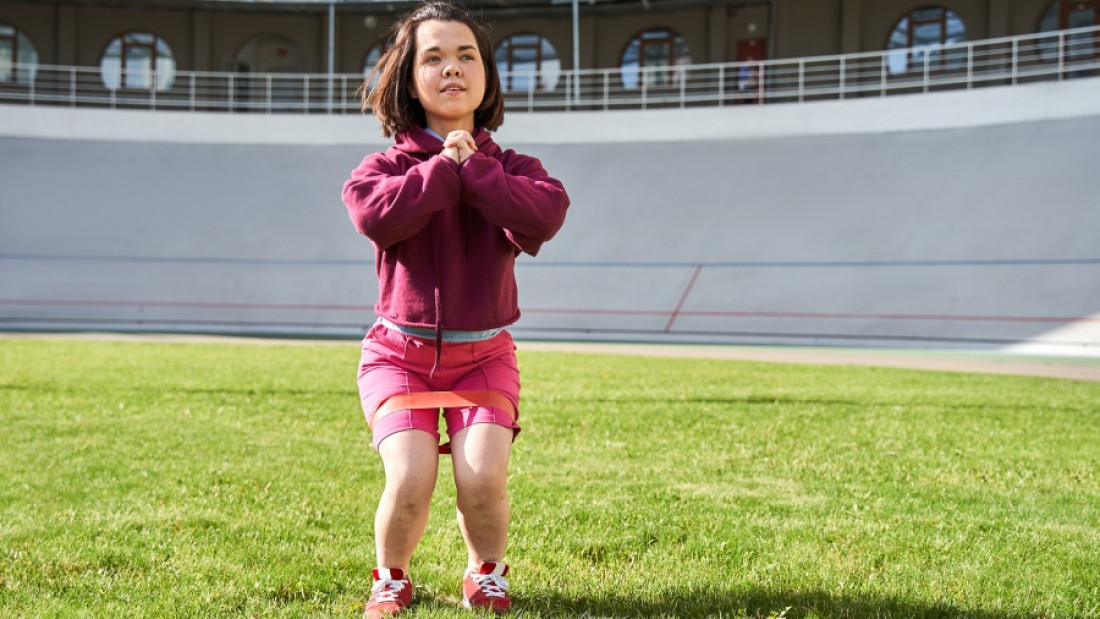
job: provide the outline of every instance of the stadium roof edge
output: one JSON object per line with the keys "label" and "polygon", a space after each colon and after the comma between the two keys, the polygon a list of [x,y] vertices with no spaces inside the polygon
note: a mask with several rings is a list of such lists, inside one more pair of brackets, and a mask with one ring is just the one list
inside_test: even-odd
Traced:
{"label": "stadium roof edge", "polygon": [[[417,0],[48,0],[49,4],[126,9],[199,10],[222,11],[313,13],[327,12],[331,4],[337,12],[384,14],[401,13]],[[768,4],[771,0],[580,0],[579,7],[583,15],[608,15],[628,13],[658,12],[710,6],[736,7]],[[570,17],[573,4],[568,0],[466,0],[464,4],[480,16],[501,18],[538,17]],[[43,0],[15,0],[21,2],[41,4]]]}

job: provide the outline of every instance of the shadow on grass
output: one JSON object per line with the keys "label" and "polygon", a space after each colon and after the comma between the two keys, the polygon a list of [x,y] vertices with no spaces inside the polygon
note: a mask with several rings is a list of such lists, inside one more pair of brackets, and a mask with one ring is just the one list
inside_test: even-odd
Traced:
{"label": "shadow on grass", "polygon": [[962,608],[944,603],[925,604],[870,596],[838,596],[820,591],[785,592],[717,590],[685,590],[666,591],[658,601],[634,598],[628,595],[573,597],[554,595],[524,595],[517,597],[514,612],[516,616],[545,617],[586,617],[633,618],[650,617],[701,618],[715,617],[727,618],[742,617],[757,618],[780,617],[798,619],[807,617],[836,618],[946,618],[965,617],[977,619],[1006,619],[1028,615]]}

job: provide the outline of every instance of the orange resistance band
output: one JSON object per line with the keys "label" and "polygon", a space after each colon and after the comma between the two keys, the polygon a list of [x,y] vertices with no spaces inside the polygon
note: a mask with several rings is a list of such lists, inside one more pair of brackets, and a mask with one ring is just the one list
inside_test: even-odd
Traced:
{"label": "orange resistance band", "polygon": [[[469,391],[445,391],[423,392],[396,395],[387,399],[378,407],[370,418],[369,425],[372,429],[379,419],[391,413],[402,410],[425,409],[458,408],[477,406],[491,406],[506,412],[515,421],[517,417],[516,408],[508,398],[497,392],[486,390],[471,390]],[[450,453],[449,444],[441,444],[440,454]]]}

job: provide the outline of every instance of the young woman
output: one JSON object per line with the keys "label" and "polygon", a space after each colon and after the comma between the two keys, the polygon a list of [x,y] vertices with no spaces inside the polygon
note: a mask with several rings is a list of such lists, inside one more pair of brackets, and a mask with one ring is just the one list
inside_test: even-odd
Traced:
{"label": "young woman", "polygon": [[[375,517],[377,566],[365,617],[397,615],[411,603],[410,561],[426,527],[441,451],[451,452],[457,493],[458,522],[468,549],[468,566],[462,582],[465,606],[503,611],[511,608],[504,558],[510,516],[506,484],[511,445],[518,431],[519,375],[512,338],[504,328],[519,319],[514,263],[520,251],[533,255],[562,227],[569,200],[560,182],[550,177],[537,159],[500,148],[488,133],[503,122],[503,97],[489,39],[484,27],[462,8],[447,2],[431,0],[420,4],[395,26],[394,43],[374,68],[380,79],[371,91],[364,87],[364,109],[371,109],[395,144],[385,152],[368,155],[344,185],[343,198],[356,229],[373,242],[379,286],[378,319],[364,340],[358,383],[363,407],[385,470],[386,483]],[[438,421],[442,409],[450,445],[439,447]]]}

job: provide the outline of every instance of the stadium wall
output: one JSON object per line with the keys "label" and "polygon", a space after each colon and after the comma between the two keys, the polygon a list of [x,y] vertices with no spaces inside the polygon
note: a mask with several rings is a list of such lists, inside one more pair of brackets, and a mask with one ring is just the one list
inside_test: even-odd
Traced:
{"label": "stadium wall", "polygon": [[[523,257],[518,268],[524,317],[513,329],[517,337],[733,343],[1001,349],[1100,355],[1100,177],[1095,172],[1096,143],[1100,143],[1100,78],[852,101],[601,113],[511,113],[497,137],[502,144],[540,157],[549,171],[564,181],[574,201],[565,227],[537,258]],[[351,227],[339,197],[342,182],[365,154],[387,146],[371,117],[206,114],[4,106],[0,119],[0,329],[157,331],[343,337],[363,334],[376,296],[371,247]]]}

